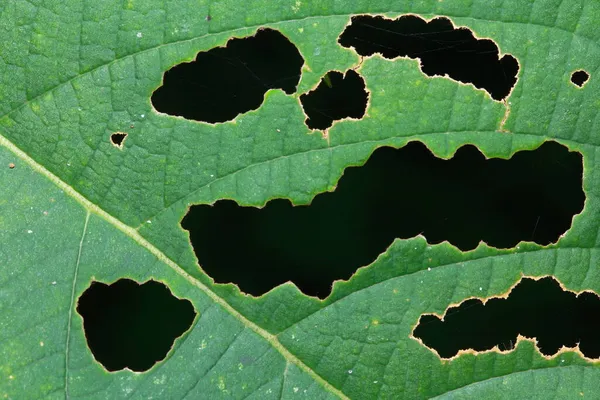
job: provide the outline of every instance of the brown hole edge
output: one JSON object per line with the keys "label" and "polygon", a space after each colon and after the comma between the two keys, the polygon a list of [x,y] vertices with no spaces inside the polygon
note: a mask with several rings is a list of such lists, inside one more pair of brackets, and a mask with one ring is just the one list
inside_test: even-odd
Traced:
{"label": "brown hole edge", "polygon": [[[577,342],[575,346],[562,345],[555,351],[550,354],[546,354],[541,350],[539,341],[536,336],[526,336],[518,333],[515,342],[511,339],[507,342],[499,343],[490,348],[480,350],[476,350],[472,348],[459,349],[454,356],[447,357],[441,356],[437,349],[425,343],[423,339],[415,335],[415,331],[420,327],[424,317],[435,317],[440,323],[444,323],[446,318],[451,310],[457,310],[467,302],[475,300],[481,302],[484,306],[491,300],[507,300],[512,292],[525,280],[537,282],[544,280],[550,280],[558,285],[563,295],[574,295],[577,300],[583,295],[594,295],[593,299],[600,305],[600,295],[591,289],[584,289],[577,291],[567,289],[559,279],[552,275],[531,276],[527,275],[521,275],[521,277],[502,294],[485,297],[471,296],[458,303],[452,303],[446,307],[443,313],[425,313],[420,315],[409,336],[411,338],[440,358],[444,362],[450,362],[459,358],[465,355],[471,355],[475,356],[490,353],[505,355],[516,351],[520,344],[524,342],[528,342],[532,344],[539,355],[547,360],[552,360],[566,353],[575,353],[580,357],[585,360],[596,364],[600,362],[600,354],[596,357],[589,357],[582,352],[580,346],[580,342]],[[499,347],[504,346],[504,351]],[[483,290],[480,286],[479,290]]]}
{"label": "brown hole edge", "polygon": [[[507,158],[488,158],[474,145],[460,146],[450,157],[437,157],[422,141],[411,141],[399,148],[382,146],[375,149],[362,163],[345,167],[335,186],[317,195],[307,204],[296,204],[288,198],[271,198],[261,205],[241,204],[230,198],[219,199],[209,204],[189,204],[179,226],[188,238],[200,269],[217,284],[231,285],[244,294],[258,297],[286,283],[293,284],[306,295],[324,299],[329,296],[335,282],[349,281],[359,268],[371,265],[397,239],[408,239],[421,236],[431,245],[446,242],[464,252],[484,246],[499,248],[513,248],[521,243],[536,243],[543,246],[554,244],[571,229],[573,218],[585,208],[585,197],[582,184],[583,155],[555,141],[544,142],[536,148],[517,151]],[[418,188],[437,187],[429,181],[443,179],[436,171],[447,172],[450,177],[462,171],[478,171],[468,178],[479,182],[478,174],[486,172],[481,168],[471,168],[473,159],[503,172],[505,166],[522,170],[535,160],[536,167],[516,180],[509,175],[488,174],[520,191],[522,187],[533,189],[532,195],[523,192],[528,203],[537,204],[537,186],[553,191],[558,187],[563,188],[559,193],[570,195],[568,212],[551,219],[546,218],[547,210],[524,210],[528,217],[525,221],[521,213],[514,214],[512,206],[502,212],[525,222],[519,230],[507,237],[490,232],[489,224],[482,224],[480,217],[472,219],[472,229],[462,229],[459,236],[451,223],[456,217],[441,226],[439,213],[452,212],[459,216],[472,214],[471,207],[457,197],[432,213],[421,198],[432,202],[441,201],[442,196],[415,189],[416,195],[409,198],[397,192],[403,187],[395,174],[400,170],[406,186],[419,183]],[[421,212],[397,214],[401,224],[393,222],[387,213],[383,219],[374,214],[386,209],[388,202],[380,204],[373,199],[394,199],[398,196]],[[543,159],[574,161],[576,180],[548,171]],[[522,201],[508,192],[499,198],[492,193],[503,192],[504,186],[492,182],[495,190],[482,196],[494,199],[483,212],[484,217],[492,211],[496,214],[495,202],[507,198],[515,206],[525,206]],[[386,237],[373,237],[367,242],[360,238],[361,246],[355,246],[355,231],[364,236],[364,229],[355,228],[363,225],[372,228],[372,221],[390,220],[377,231]],[[287,240],[288,235],[280,234],[286,225],[278,228],[284,220],[297,226],[303,241]],[[328,215],[347,215],[361,216],[348,226],[332,222]],[[398,188],[384,196],[372,196],[387,186],[390,172],[398,181]],[[238,246],[238,236],[249,237],[243,234],[245,229],[270,234],[256,236]],[[428,171],[426,182],[413,173],[414,169]],[[561,198],[545,203],[555,215],[554,204],[562,204]],[[372,211],[359,214],[341,210],[347,208]],[[559,166],[562,171],[569,171],[562,164],[550,163],[552,167]],[[280,249],[275,253],[265,250],[265,246]],[[325,274],[318,266],[329,265]],[[336,240],[333,245],[327,244],[332,237]],[[346,243],[340,251],[338,243]],[[540,185],[531,185],[531,179]],[[243,255],[244,261],[235,261]],[[466,178],[460,174],[461,183]],[[287,268],[275,268],[284,264]]]}
{"label": "brown hole edge", "polygon": [[[371,57],[377,54],[386,59],[409,58],[419,60],[420,69],[427,77],[442,76],[464,85],[471,85],[485,92],[492,100],[504,103],[517,85],[520,66],[518,59],[510,53],[502,53],[499,45],[494,39],[478,37],[472,29],[466,26],[457,26],[448,16],[434,16],[429,19],[410,13],[401,15],[394,19],[382,15],[362,14],[352,16],[337,40],[342,47],[351,48],[362,57]],[[447,46],[448,39],[453,39],[457,45]],[[490,64],[483,68],[482,62]],[[454,52],[461,55],[444,54]],[[403,40],[394,40],[401,36]],[[436,37],[443,36],[443,40]]]}
{"label": "brown hole edge", "polygon": [[[81,324],[86,340],[86,344],[94,360],[110,373],[125,370],[136,372],[146,372],[168,359],[177,341],[190,333],[198,319],[199,314],[190,300],[175,295],[167,283],[152,278],[140,283],[128,277],[123,277],[109,283],[99,281],[93,278],[88,287],[78,296],[76,310],[81,319]],[[149,306],[161,306],[162,313],[147,312],[158,308]],[[148,343],[148,336],[153,334],[152,343]]]}
{"label": "brown hole edge", "polygon": [[122,150],[124,146],[124,143],[128,135],[127,133],[118,131],[120,132],[111,133],[110,140],[112,145]]}

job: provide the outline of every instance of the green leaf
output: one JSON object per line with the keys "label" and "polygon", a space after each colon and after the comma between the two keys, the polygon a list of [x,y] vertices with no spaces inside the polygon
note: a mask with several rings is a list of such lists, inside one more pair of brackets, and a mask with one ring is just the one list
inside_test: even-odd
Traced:
{"label": "green leaf", "polygon": [[[572,349],[544,358],[531,341],[523,341],[511,352],[490,351],[443,360],[410,335],[422,313],[441,313],[466,299],[503,295],[523,276],[555,276],[568,290],[600,292],[599,245],[600,180],[595,165],[599,142],[600,83],[595,75],[600,65],[600,3],[572,0],[516,1],[501,0],[388,2],[348,1],[237,2],[233,1],[69,0],[65,2],[9,0],[0,5],[0,213],[0,398],[296,398],[428,398],[441,395],[451,398],[577,398],[592,392],[599,371],[595,363]],[[230,198],[243,205],[263,205],[271,198],[289,198],[296,204],[308,204],[317,194],[333,190],[345,168],[362,164],[380,146],[400,147],[410,141],[421,140],[439,157],[448,158],[462,145],[475,144],[486,156],[508,158],[518,151],[536,148],[551,138],[584,155],[585,208],[557,244],[545,247],[525,242],[513,249],[499,250],[482,245],[465,254],[449,244],[429,245],[423,236],[394,242],[374,263],[359,270],[349,281],[335,283],[333,293],[323,301],[303,295],[291,282],[257,298],[242,294],[235,285],[215,284],[199,267],[181,223],[188,206]],[[166,70],[232,38],[253,35],[260,26],[279,30],[295,44],[306,61],[296,94],[270,90],[259,109],[238,116],[233,122],[211,125],[156,113],[149,100]],[[418,14],[425,18],[442,15],[474,31],[477,37],[493,38],[502,52],[514,55],[520,63],[518,82],[506,103],[494,101],[486,92],[444,77],[428,77],[420,71],[417,60],[359,56],[336,42],[353,14]],[[105,371],[87,347],[81,316],[76,311],[77,300],[93,280],[109,283],[122,278],[163,281],[176,297],[190,299],[198,315],[191,329],[175,342],[167,357],[145,373]],[[298,97],[314,88],[329,70],[358,69],[371,95],[365,119],[336,121],[326,138],[306,128]],[[592,75],[583,89],[570,84],[570,74],[582,68]],[[121,150],[110,143],[114,132],[128,133]]]}

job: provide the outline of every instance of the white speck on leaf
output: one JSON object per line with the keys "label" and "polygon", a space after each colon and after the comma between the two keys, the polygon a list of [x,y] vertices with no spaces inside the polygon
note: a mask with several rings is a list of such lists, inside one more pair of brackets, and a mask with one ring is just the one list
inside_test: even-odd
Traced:
{"label": "white speck on leaf", "polygon": [[482,291],[482,287],[479,287],[479,290]]}
{"label": "white speck on leaf", "polygon": [[42,341],[40,341],[39,345],[40,343],[40,347],[43,347],[44,346],[44,342]]}
{"label": "white speck on leaf", "polygon": [[302,4],[300,0],[296,0],[295,4],[292,7],[293,12],[296,13],[299,11],[300,7]]}
{"label": "white speck on leaf", "polygon": [[54,281],[50,284],[55,285],[58,283],[55,281]]}
{"label": "white speck on leaf", "polygon": [[34,232],[32,230],[28,230],[27,233],[30,234]]}
{"label": "white speck on leaf", "polygon": [[136,37],[138,38],[142,38],[143,35],[142,32],[137,32]]}
{"label": "white speck on leaf", "polygon": [[431,271],[431,267],[428,267],[427,270],[430,271]]}
{"label": "white speck on leaf", "polygon": [[141,114],[141,118],[145,118],[145,114]]}
{"label": "white speck on leaf", "polygon": [[348,370],[348,374],[352,374],[353,372],[353,370]]}

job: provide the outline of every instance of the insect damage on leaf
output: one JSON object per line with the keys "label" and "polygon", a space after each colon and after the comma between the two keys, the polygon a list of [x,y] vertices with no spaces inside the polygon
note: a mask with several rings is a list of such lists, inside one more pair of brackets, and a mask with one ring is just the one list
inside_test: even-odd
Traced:
{"label": "insect damage on leaf", "polygon": [[307,117],[305,122],[310,129],[314,129],[325,130],[332,126],[334,121],[346,118],[360,119],[364,116],[367,105],[369,94],[366,89],[364,80],[358,73],[353,70],[349,70],[344,74],[337,71],[330,71],[322,78],[317,88],[300,96],[300,101]]}
{"label": "insect damage on leaf", "polygon": [[200,267],[218,283],[235,283],[246,293],[260,295],[287,281],[292,281],[306,294],[323,298],[328,295],[335,279],[349,279],[359,267],[370,264],[397,238],[405,239],[423,234],[431,244],[447,241],[464,250],[475,248],[481,240],[494,247],[511,248],[521,241],[533,241],[544,245],[557,241],[570,227],[573,216],[582,210],[585,197],[582,188],[582,156],[555,142],[548,142],[535,150],[517,152],[510,160],[486,159],[477,148],[470,146],[461,147],[451,160],[437,159],[421,142],[413,142],[400,149],[387,147],[376,150],[364,166],[347,169],[334,192],[317,195],[310,205],[293,206],[287,199],[270,200],[263,208],[243,207],[230,200],[217,201],[214,205],[193,205],[181,223],[188,232]]}
{"label": "insect damage on leaf", "polygon": [[589,78],[589,74],[586,71],[582,70],[578,70],[574,72],[573,72],[571,76],[571,82],[575,85],[579,87],[583,87],[587,82]]}
{"label": "insect damage on leaf", "polygon": [[128,134],[124,132],[116,132],[112,134],[111,133],[110,139],[112,144],[116,147],[120,149],[122,149],[124,145],[124,142],[127,137]]}
{"label": "insect damage on leaf", "polygon": [[259,108],[263,101],[265,93],[270,89],[281,89],[287,94],[294,93],[299,82],[304,61],[296,46],[277,30],[265,28],[258,30],[254,36],[231,39],[225,47],[219,47],[198,53],[194,61],[177,65],[164,74],[163,84],[152,94],[151,101],[156,110],[167,114],[210,123],[219,123],[232,120],[240,114]]}
{"label": "insect damage on leaf", "polygon": [[546,356],[553,356],[563,348],[578,348],[586,358],[600,358],[600,343],[597,338],[600,327],[600,299],[596,293],[584,292],[577,294],[562,288],[559,282],[552,277],[545,277],[540,279],[524,278],[503,298],[476,299],[468,299],[458,306],[449,308],[442,317],[430,314],[422,315],[412,335],[443,358],[451,358],[468,349],[476,351],[509,351],[514,348],[519,336],[535,339],[540,352]]}
{"label": "insect damage on leaf", "polygon": [[338,42],[345,47],[353,47],[360,56],[369,56],[378,53],[387,58],[407,57],[420,59],[421,71],[430,76],[442,76],[447,75],[452,79],[465,83],[471,83],[476,87],[487,91],[494,100],[502,100],[509,95],[517,80],[519,65],[516,59],[511,55],[506,54],[499,58],[499,48],[493,40],[476,38],[470,29],[462,27],[455,27],[450,19],[441,17],[427,21],[415,15],[405,15],[393,20],[380,16],[361,15],[352,17],[351,22],[340,36]]}
{"label": "insect damage on leaf", "polygon": [[176,298],[164,284],[152,280],[141,284],[128,279],[121,279],[109,285],[94,281],[78,300],[77,310],[83,319],[83,324],[88,345],[96,360],[111,372],[127,368],[134,371],[145,371],[151,368],[155,363],[164,359],[171,348],[175,340],[190,328],[197,314],[190,300]]}

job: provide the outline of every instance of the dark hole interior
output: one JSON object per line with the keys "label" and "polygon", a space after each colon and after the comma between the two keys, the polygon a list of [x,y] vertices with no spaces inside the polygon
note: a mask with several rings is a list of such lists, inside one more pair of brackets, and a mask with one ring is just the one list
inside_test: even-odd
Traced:
{"label": "dark hole interior", "polygon": [[263,101],[265,93],[270,89],[281,89],[288,94],[294,93],[300,78],[303,59],[295,45],[279,32],[272,29],[260,29],[254,36],[230,40],[225,47],[219,47],[199,53],[194,61],[177,65],[165,73],[163,83],[152,95],[151,100],[156,110],[167,114],[210,123],[215,123],[233,120],[237,115],[259,108]]}
{"label": "dark hole interior", "polygon": [[449,358],[457,354],[460,349],[488,350],[498,345],[500,350],[511,350],[515,345],[518,334],[530,338],[536,338],[541,352],[546,355],[554,355],[562,346],[574,347],[579,343],[580,349],[585,356],[592,358],[600,358],[600,342],[597,338],[600,327],[600,298],[593,293],[585,292],[577,296],[571,292],[563,291],[557,281],[550,277],[537,280],[525,278],[512,290],[507,299],[491,299],[485,305],[478,299],[471,299],[464,302],[459,306],[449,309],[443,321],[435,315],[423,315],[412,335],[421,339],[425,345],[436,350],[441,357]]}
{"label": "dark hole interior", "polygon": [[286,199],[270,200],[264,208],[242,207],[229,200],[221,200],[212,205],[193,205],[181,224],[189,232],[192,245],[201,267],[218,283],[235,282],[243,292],[259,295],[291,279],[305,294],[326,297],[330,292],[332,282],[337,279],[347,279],[360,267],[371,263],[397,238],[410,238],[422,233],[430,243],[439,243],[446,240],[464,250],[474,249],[481,240],[500,248],[514,247],[520,240],[533,241],[544,245],[554,242],[570,227],[572,217],[582,210],[585,197],[582,188],[582,156],[555,142],[547,142],[536,150],[518,152],[509,160],[487,159],[473,146],[463,146],[450,161],[437,158],[420,142],[413,142],[400,149],[386,147],[376,150],[363,167],[347,168],[334,193],[319,194],[310,205],[294,206]]}
{"label": "dark hole interior", "polygon": [[189,329],[195,317],[196,313],[190,301],[176,298],[164,284],[152,280],[142,284],[128,279],[121,279],[110,285],[94,281],[78,300],[77,312],[83,317],[85,333],[88,345],[94,356],[107,370],[112,371],[128,368],[134,371],[147,371],[157,362],[164,359],[176,339]]}
{"label": "dark hole interior", "polygon": [[111,135],[111,141],[115,146],[120,147],[123,145],[124,140],[127,136],[127,133],[117,132]]}
{"label": "dark hole interior", "polygon": [[428,22],[416,15],[405,15],[392,20],[379,16],[363,16],[352,17],[351,23],[339,37],[339,43],[345,47],[353,47],[359,55],[368,56],[379,53],[386,58],[407,57],[420,59],[422,71],[430,76],[447,74],[450,78],[465,83],[471,83],[478,88],[484,89],[496,100],[505,99],[516,82],[519,67],[516,59],[510,55],[505,55],[499,58],[499,49],[493,41],[488,39],[476,39],[468,28],[454,28],[449,18],[436,18]]}
{"label": "dark hole interior", "polygon": [[581,70],[579,70],[572,73],[571,78],[571,82],[579,87],[581,87],[586,83],[589,78],[589,74],[585,71]]}
{"label": "dark hole interior", "polygon": [[359,119],[363,117],[367,106],[368,96],[363,78],[353,70],[348,70],[345,74],[335,71],[331,71],[327,73],[315,90],[307,93],[300,96],[300,101],[307,116],[306,123],[309,128],[323,130],[332,126],[334,120],[338,120],[349,117]]}

